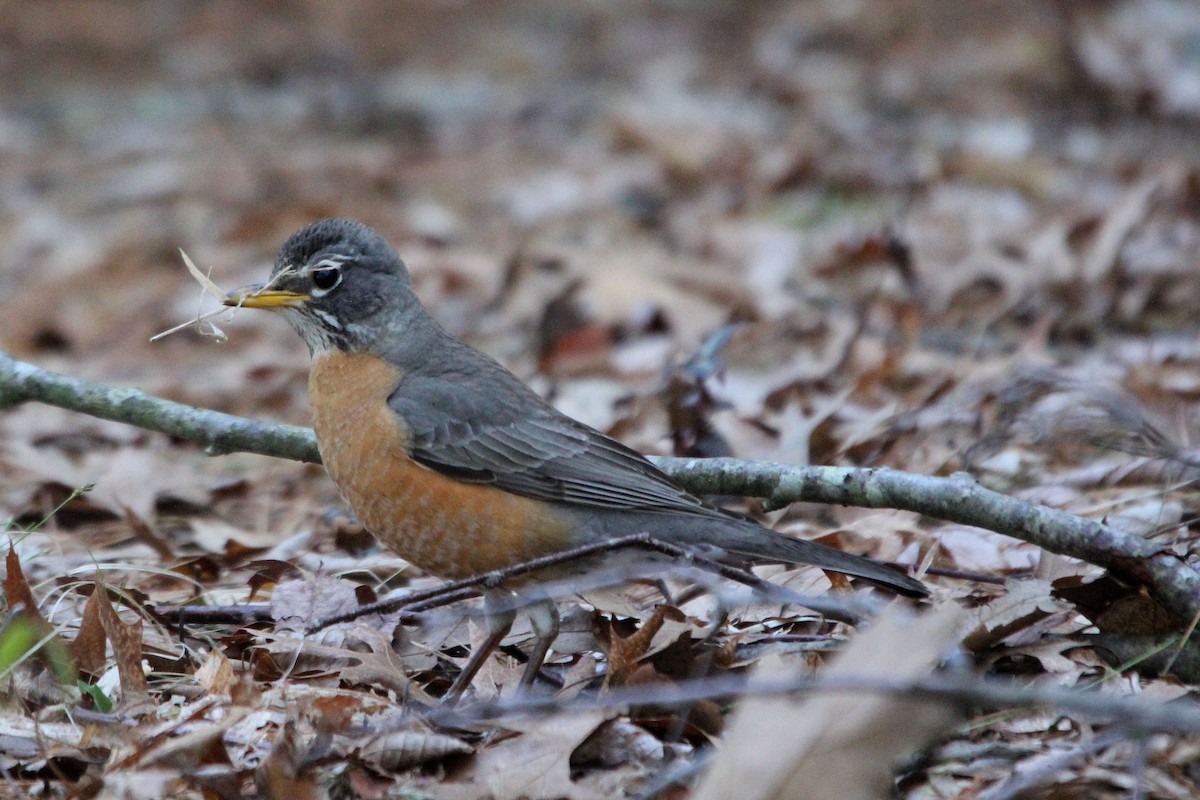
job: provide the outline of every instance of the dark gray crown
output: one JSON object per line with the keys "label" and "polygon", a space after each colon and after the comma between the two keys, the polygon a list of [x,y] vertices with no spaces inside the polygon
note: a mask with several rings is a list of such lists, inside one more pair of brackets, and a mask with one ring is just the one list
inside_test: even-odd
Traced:
{"label": "dark gray crown", "polygon": [[371,228],[357,221],[348,219],[331,218],[317,221],[308,225],[291,235],[282,246],[276,261],[275,271],[286,267],[299,268],[304,267],[316,256],[339,256],[346,261],[354,261],[369,268],[395,272],[400,264],[398,257],[384,239]]}

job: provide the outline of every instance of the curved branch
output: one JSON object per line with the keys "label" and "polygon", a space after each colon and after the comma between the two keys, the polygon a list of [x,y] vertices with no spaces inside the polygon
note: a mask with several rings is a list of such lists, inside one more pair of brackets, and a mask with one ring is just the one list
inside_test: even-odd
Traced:
{"label": "curved branch", "polygon": [[[948,521],[989,529],[1105,568],[1121,579],[1148,587],[1155,599],[1184,625],[1200,616],[1200,572],[1141,537],[1066,512],[1032,504],[984,488],[964,473],[947,478],[921,476],[889,469],[829,467],[801,467],[726,459],[657,458],[651,459],[689,491],[704,494],[728,494],[763,497],[776,506],[798,501],[906,510]],[[264,423],[161,399],[136,390],[109,387],[50,372],[0,353],[0,408],[32,400],[130,424],[202,444],[213,454],[240,451],[311,462],[320,460],[312,430],[302,427]]]}

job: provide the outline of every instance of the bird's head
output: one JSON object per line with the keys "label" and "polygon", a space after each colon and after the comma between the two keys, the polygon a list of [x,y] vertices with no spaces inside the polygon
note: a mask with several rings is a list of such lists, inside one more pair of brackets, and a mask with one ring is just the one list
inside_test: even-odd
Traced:
{"label": "bird's head", "polygon": [[405,265],[382,237],[362,223],[344,219],[327,219],[314,222],[291,235],[282,246],[267,284],[252,285],[230,292],[224,301],[226,306],[267,309],[280,312],[304,339],[313,355],[334,349],[351,352],[369,349],[389,328],[403,324],[402,316],[417,306]]}

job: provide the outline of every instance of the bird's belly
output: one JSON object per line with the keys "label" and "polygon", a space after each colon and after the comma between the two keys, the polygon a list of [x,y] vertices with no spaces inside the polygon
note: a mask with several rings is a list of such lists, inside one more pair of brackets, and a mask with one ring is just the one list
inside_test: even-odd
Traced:
{"label": "bird's belly", "polygon": [[309,391],[319,449],[328,473],[361,522],[394,552],[432,574],[453,579],[490,571],[574,546],[570,517],[547,504],[505,492],[489,485],[460,482],[419,464],[408,457],[409,433],[402,420],[387,406],[387,399],[400,381],[400,372],[382,359],[362,354],[326,353],[313,360]]}

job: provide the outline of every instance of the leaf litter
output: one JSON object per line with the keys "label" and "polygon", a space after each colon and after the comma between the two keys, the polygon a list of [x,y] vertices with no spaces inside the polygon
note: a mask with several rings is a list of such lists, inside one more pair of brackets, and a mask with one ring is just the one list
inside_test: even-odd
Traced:
{"label": "leaf litter", "polygon": [[[998,4],[979,16],[872,1],[854,5],[789,4],[731,11],[553,9],[557,34],[541,33],[548,4],[415,13],[400,27],[385,3],[282,26],[252,8],[192,17],[182,55],[146,22],[83,5],[65,24],[34,4],[9,16],[9,39],[28,71],[62,81],[5,85],[3,110],[4,348],[47,367],[258,418],[307,423],[303,350],[285,326],[239,314],[220,353],[205,348],[225,307],[174,326],[167,313],[196,303],[168,265],[179,244],[206,248],[207,271],[182,256],[204,299],[261,278],[281,238],[318,215],[357,216],[379,228],[410,262],[416,287],[446,327],[497,357],[552,400],[642,451],[852,464],[942,475],[965,469],[989,486],[1121,526],[1186,561],[1196,558],[1197,290],[1200,179],[1181,130],[1195,119],[1194,10],[1187,2],[1119,2],[1071,10]],[[308,636],[294,623],[435,580],[347,532],[336,493],[318,468],[237,455],[209,461],[188,444],[33,405],[0,415],[0,499],[18,557],[0,647],[10,671],[0,722],[0,765],[19,788],[131,797],[421,793],[428,796],[613,796],[649,788],[693,794],[747,754],[765,756],[760,776],[777,776],[780,798],[843,779],[911,798],[1042,795],[1192,797],[1195,737],[1166,733],[1131,741],[1122,727],[1048,710],[1012,711],[923,727],[921,753],[894,733],[917,714],[907,698],[829,696],[820,715],[791,698],[765,702],[785,723],[777,742],[809,750],[772,758],[739,720],[757,703],[655,705],[687,681],[737,676],[773,663],[784,675],[835,674],[837,649],[866,648],[861,669],[890,667],[907,648],[802,609],[670,585],[671,603],[642,585],[565,601],[570,625],[536,689],[561,701],[550,713],[441,722],[433,705],[469,652],[479,608],[461,603],[396,629],[391,618]],[[928,570],[938,598],[970,610],[957,643],[984,674],[1067,688],[1100,685],[1115,696],[1190,697],[1199,673],[1177,624],[1140,589],[1007,537],[898,512],[797,505],[765,518],[780,530]],[[148,614],[149,605],[249,609],[264,602],[276,610],[254,622],[173,624]],[[508,701],[532,632],[521,621],[483,676]],[[760,575],[799,591],[826,592],[831,580],[816,570],[760,567]],[[602,692],[606,675],[647,702],[601,711],[571,709]],[[713,355],[705,344],[730,324],[730,340]],[[597,33],[604,48],[565,48]],[[837,731],[845,746],[818,759]]]}

